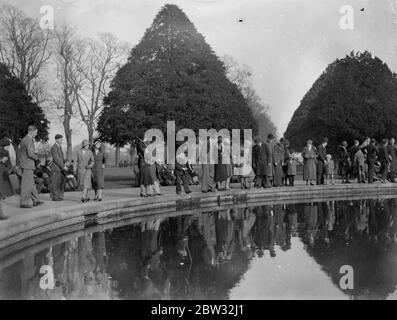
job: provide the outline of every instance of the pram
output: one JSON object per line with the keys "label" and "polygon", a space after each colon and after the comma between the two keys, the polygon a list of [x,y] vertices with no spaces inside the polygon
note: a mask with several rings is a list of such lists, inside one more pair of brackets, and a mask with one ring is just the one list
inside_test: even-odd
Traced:
{"label": "pram", "polygon": [[173,186],[175,183],[175,177],[172,168],[168,165],[163,165],[158,165],[158,171],[160,179],[160,184],[163,186]]}

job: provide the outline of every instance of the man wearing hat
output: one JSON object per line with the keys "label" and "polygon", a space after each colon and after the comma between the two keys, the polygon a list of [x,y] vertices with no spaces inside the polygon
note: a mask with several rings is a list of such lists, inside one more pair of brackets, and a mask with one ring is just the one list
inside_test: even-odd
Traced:
{"label": "man wearing hat", "polygon": [[43,204],[43,202],[39,200],[39,196],[35,185],[34,178],[34,172],[36,165],[36,161],[38,161],[38,157],[35,151],[34,140],[37,135],[38,131],[36,127],[31,124],[28,128],[28,133],[22,140],[19,147],[19,158],[22,171],[20,206],[22,208],[30,208]]}
{"label": "man wearing hat", "polygon": [[317,151],[317,185],[321,185],[324,184],[325,165],[327,158],[326,160],[327,152],[326,148],[327,146],[328,140],[325,136],[325,138],[323,138],[322,143],[318,146]]}
{"label": "man wearing hat", "polygon": [[53,201],[60,201],[64,200],[64,190],[66,181],[65,172],[67,168],[65,164],[64,156],[62,148],[63,136],[60,134],[55,134],[55,144],[52,146],[51,151],[52,158],[53,160],[51,166],[52,173],[51,176],[51,197]]}

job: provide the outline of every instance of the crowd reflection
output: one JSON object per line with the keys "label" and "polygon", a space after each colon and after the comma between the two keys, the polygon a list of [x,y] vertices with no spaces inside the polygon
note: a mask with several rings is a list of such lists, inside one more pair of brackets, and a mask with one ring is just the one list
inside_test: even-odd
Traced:
{"label": "crowd reflection", "polygon": [[[81,236],[34,253],[27,252],[22,259],[0,270],[0,299],[227,299],[229,291],[237,284],[248,269],[252,259],[277,259],[278,255],[291,249],[295,238],[316,261],[337,286],[340,276],[339,269],[341,265],[352,265],[355,271],[356,288],[346,293],[356,298],[365,297],[384,298],[395,290],[397,275],[395,270],[397,233],[397,199],[372,199],[355,201],[333,201],[303,204],[278,204],[244,208],[236,208],[199,214],[157,219]],[[43,288],[43,266],[51,266],[53,274],[53,286]]]}

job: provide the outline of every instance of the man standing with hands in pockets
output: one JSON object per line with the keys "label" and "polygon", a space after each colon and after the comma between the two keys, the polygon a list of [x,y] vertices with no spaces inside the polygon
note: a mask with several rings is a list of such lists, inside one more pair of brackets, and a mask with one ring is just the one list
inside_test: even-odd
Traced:
{"label": "man standing with hands in pockets", "polygon": [[37,135],[38,131],[36,127],[31,124],[28,128],[28,133],[22,140],[19,147],[19,151],[20,163],[22,170],[21,192],[20,201],[20,208],[30,208],[43,204],[43,202],[39,200],[38,192],[35,185],[34,178],[34,172],[38,158],[35,151],[34,140]]}
{"label": "man standing with hands in pockets", "polygon": [[63,136],[59,134],[56,134],[55,139],[55,143],[51,149],[52,160],[53,159],[51,166],[52,173],[51,176],[51,195],[52,201],[60,201],[64,200],[64,191],[66,180],[66,175],[65,171],[67,170],[67,163],[65,163],[64,156],[62,148]]}

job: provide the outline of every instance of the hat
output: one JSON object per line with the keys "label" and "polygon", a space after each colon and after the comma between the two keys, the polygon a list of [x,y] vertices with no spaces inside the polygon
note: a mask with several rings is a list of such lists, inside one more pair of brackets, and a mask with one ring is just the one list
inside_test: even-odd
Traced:
{"label": "hat", "polygon": [[93,141],[93,144],[95,144],[99,142],[99,143],[103,143],[102,142],[99,138],[95,138]]}
{"label": "hat", "polygon": [[55,136],[55,140],[57,140],[62,138],[64,137],[60,134],[56,134]]}
{"label": "hat", "polygon": [[82,147],[89,146],[89,141],[87,140],[83,140],[82,143]]}
{"label": "hat", "polygon": [[0,139],[0,147],[10,146],[8,145],[10,145],[10,141],[7,137],[3,137],[5,138]]}

